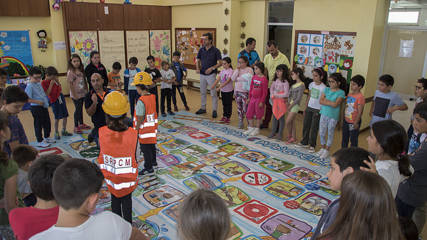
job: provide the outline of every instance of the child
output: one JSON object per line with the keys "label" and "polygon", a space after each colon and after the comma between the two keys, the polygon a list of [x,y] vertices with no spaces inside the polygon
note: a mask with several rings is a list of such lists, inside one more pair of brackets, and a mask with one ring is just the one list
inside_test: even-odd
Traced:
{"label": "child", "polygon": [[370,115],[372,118],[370,124],[371,125],[376,122],[388,119],[392,119],[392,113],[398,110],[402,111],[406,111],[408,108],[401,98],[397,93],[391,91],[394,83],[394,78],[390,75],[387,74],[380,76],[377,86],[378,86],[378,90],[376,90],[373,103],[370,110]]}
{"label": "child", "polygon": [[255,135],[259,134],[260,126],[262,118],[264,114],[265,104],[265,99],[267,95],[268,89],[268,81],[265,75],[264,76],[265,68],[264,63],[259,62],[256,63],[254,68],[255,74],[252,79],[251,86],[250,84],[249,98],[248,109],[246,115],[247,118],[250,123],[250,125],[245,133],[251,136],[255,136]]}
{"label": "child", "polygon": [[404,239],[401,232],[392,195],[389,187],[384,179],[373,173],[361,171],[357,171],[344,177],[341,186],[340,205],[335,219],[332,225],[326,229],[324,233],[315,239],[340,239],[355,240],[364,239],[387,240],[400,240]]}
{"label": "child", "polygon": [[163,61],[161,65],[162,69],[160,70],[162,83],[161,81],[161,97],[160,106],[162,117],[166,117],[165,108],[165,98],[167,102],[167,110],[169,115],[176,115],[172,112],[171,108],[171,104],[172,86],[176,79],[174,72],[170,68],[169,63],[165,61]]}
{"label": "child", "polygon": [[26,207],[33,206],[36,202],[36,198],[33,193],[28,181],[28,171],[33,162],[38,156],[38,151],[34,148],[28,145],[20,145],[14,149],[12,155],[12,159],[17,163],[19,168],[18,171],[17,182],[18,192],[20,193],[20,197],[24,203]]}
{"label": "child", "polygon": [[[427,136],[427,134],[421,134],[414,132],[412,124],[411,124],[408,130],[409,143],[408,146],[408,154],[413,154],[424,140]],[[416,101],[416,105],[422,102],[423,102],[423,97],[427,95],[427,79],[423,78],[420,79],[419,78],[415,86],[415,91]],[[411,116],[411,123],[413,120],[413,116]]]}
{"label": "child", "polygon": [[129,60],[129,68],[124,71],[124,83],[125,89],[124,89],[129,98],[131,115],[132,117],[134,114],[134,109],[136,101],[139,97],[139,96],[136,90],[135,86],[132,85],[132,83],[136,74],[141,71],[140,69],[136,67],[138,63],[138,59],[135,57],[131,57]]}
{"label": "child", "polygon": [[78,54],[73,54],[68,64],[67,79],[69,84],[70,92],[70,96],[73,101],[75,107],[74,118],[74,133],[81,134],[83,130],[88,130],[92,128],[85,124],[83,120],[83,105],[85,96],[88,92],[88,88],[84,73],[83,65],[81,59]]}
{"label": "child", "polygon": [[176,92],[178,89],[178,92],[185,107],[186,111],[190,110],[187,104],[187,103],[183,88],[183,80],[185,80],[187,76],[187,70],[184,66],[180,61],[180,58],[181,54],[179,51],[175,51],[173,54],[171,67],[176,77],[176,84],[173,84],[172,89],[172,99],[174,106],[174,111],[178,111],[177,103],[176,98]]}
{"label": "child", "polygon": [[60,166],[65,160],[62,156],[50,154],[52,155],[45,155],[36,160],[31,166],[28,173],[28,177],[29,183],[34,194],[37,199],[34,207],[17,208],[12,210],[9,215],[10,223],[13,230],[18,240],[24,240],[28,239],[36,234],[46,230],[52,226],[57,222],[59,209],[52,192],[52,181],[54,173],[58,166]]}
{"label": "child", "polygon": [[320,97],[323,93],[326,87],[324,83],[327,79],[327,73],[321,68],[315,68],[312,72],[313,82],[309,84],[309,91],[308,95],[307,104],[304,114],[303,127],[303,138],[299,145],[299,146],[304,147],[309,147],[309,152],[314,153],[315,149],[318,133],[320,117]]}
{"label": "child", "polygon": [[[330,183],[330,188],[335,191],[339,191],[341,187],[343,178],[347,175],[360,170],[364,167],[369,167],[363,161],[370,158],[369,152],[361,148],[350,147],[352,148],[344,148],[339,150],[333,154],[330,160],[330,168],[327,174],[328,179]],[[340,202],[340,199],[337,199],[330,203],[327,209],[324,210],[312,237],[311,239],[318,239],[317,237],[330,227],[336,217]]]}
{"label": "child", "polygon": [[57,223],[47,230],[32,237],[31,240],[70,239],[101,239],[105,240],[128,239],[140,239],[149,240],[138,229],[132,228],[131,224],[127,222],[115,214],[108,211],[93,215],[90,215],[95,209],[99,196],[99,192],[103,183],[104,178],[102,173],[96,164],[84,159],[71,159],[66,161],[57,168],[53,176],[52,188],[55,199],[59,206],[59,211]]}
{"label": "child", "polygon": [[305,77],[302,68],[295,68],[291,73],[292,80],[296,82],[291,86],[289,98],[290,99],[289,106],[289,113],[286,120],[286,124],[288,129],[288,139],[287,144],[297,143],[296,136],[296,128],[294,122],[295,118],[298,113],[300,109],[301,100],[305,90],[305,86],[303,81]]}
{"label": "child", "polygon": [[98,162],[105,179],[108,188],[111,193],[111,202],[112,212],[122,217],[131,224],[132,222],[132,193],[137,186],[137,171],[138,165],[136,161],[137,135],[137,131],[127,126],[124,122],[126,114],[129,109],[129,103],[124,95],[117,91],[113,91],[106,96],[104,101],[102,107],[106,115],[107,126],[99,128],[99,139],[100,153],[98,158]]}
{"label": "child", "polygon": [[28,95],[19,87],[15,85],[11,85],[6,88],[3,92],[2,99],[2,103],[1,111],[6,113],[8,119],[8,123],[11,133],[11,137],[4,143],[3,149],[9,156],[16,147],[21,144],[28,144],[28,140],[24,129],[18,115],[21,111],[23,107],[28,101]]}
{"label": "child", "polygon": [[357,75],[352,77],[350,83],[350,92],[346,100],[345,115],[344,113],[345,118],[343,122],[342,133],[342,147],[344,148],[348,147],[349,139],[352,147],[358,147],[358,142],[359,130],[361,122],[361,117],[363,113],[365,103],[365,99],[363,95],[360,91],[363,87],[365,83],[365,79],[362,75]]}
{"label": "child", "polygon": [[[345,89],[345,80],[340,73],[333,73],[328,79],[329,86],[325,90],[322,94],[320,98],[321,109],[320,112],[321,115],[319,124],[320,126],[319,131],[320,139],[322,147],[316,155],[324,159],[329,156],[329,149],[332,144],[334,136],[334,131],[337,123],[339,119],[340,111],[340,106],[345,98],[345,92],[341,89]],[[326,131],[328,131],[328,138],[327,143],[325,139],[326,135]]]}
{"label": "child", "polygon": [[231,220],[230,215],[224,200],[212,191],[204,189],[198,189],[186,197],[179,207],[178,222],[178,234],[181,240],[226,240],[230,231],[230,226]]}
{"label": "child", "polygon": [[[25,91],[29,98],[28,102],[32,103],[31,104],[31,112],[34,119],[34,129],[37,140],[37,146],[40,147],[45,148],[50,146],[50,143],[54,143],[55,141],[49,138],[51,130],[51,125],[50,118],[48,110],[49,105],[49,101],[43,88],[40,82],[42,77],[42,73],[39,67],[32,67],[29,73],[30,77],[30,82],[26,85]],[[44,133],[44,139],[42,133],[42,129]]]}
{"label": "child", "polygon": [[139,140],[140,144],[140,148],[143,153],[144,157],[144,169],[139,172],[139,175],[153,174],[154,170],[157,166],[156,157],[157,129],[158,125],[158,117],[155,108],[156,96],[148,92],[149,86],[153,84],[151,77],[147,72],[141,72],[143,73],[138,73],[135,77],[134,83],[140,96],[137,102],[134,118],[134,127],[138,132]]}
{"label": "child", "polygon": [[45,80],[41,83],[46,94],[49,98],[51,104],[55,119],[55,125],[54,123],[55,131],[55,139],[59,140],[60,138],[58,127],[60,119],[64,120],[63,121],[63,128],[61,134],[63,136],[72,136],[72,134],[67,132],[66,127],[67,123],[68,111],[66,105],[65,99],[62,93],[62,88],[58,78],[58,73],[55,67],[48,67],[45,74],[46,74]]}
{"label": "child", "polygon": [[108,74],[108,82],[109,80],[108,88],[112,89],[110,90],[115,90],[120,91],[122,86],[121,78],[120,73],[122,67],[120,63],[118,62],[114,62],[112,66],[113,70],[109,73]]}
{"label": "child", "polygon": [[[427,140],[425,140],[413,155],[409,157],[414,170],[412,175],[401,183],[399,186],[396,197],[396,203],[399,215],[404,217],[411,218],[415,209],[415,208],[422,207],[426,204],[427,200]],[[424,102],[417,105],[414,111],[414,118],[413,123],[414,131],[421,133],[427,133],[427,103]],[[425,214],[423,219],[425,222]],[[417,220],[416,222],[418,227]]]}
{"label": "child", "polygon": [[[289,94],[289,70],[287,66],[283,64],[281,64],[276,67],[276,72],[274,76],[274,81],[270,87],[270,97],[272,102],[273,110],[273,124],[271,134],[267,137],[274,138],[281,140],[282,139],[283,131],[285,124],[285,114],[287,110],[287,106]],[[279,132],[277,134],[277,128],[279,128]]]}
{"label": "child", "polygon": [[391,120],[384,120],[372,124],[370,134],[367,138],[368,146],[368,150],[376,156],[376,163],[375,163],[378,174],[386,180],[392,191],[393,196],[395,197],[400,183],[402,181],[407,177],[411,175],[409,159],[404,153],[407,140],[407,136],[403,127],[395,121]]}
{"label": "child", "polygon": [[[211,91],[215,91],[215,87],[217,92],[221,91],[221,94],[223,106],[223,117],[220,121],[229,125],[232,112],[233,90],[233,85],[231,79],[232,73],[233,75],[233,70],[231,64],[231,58],[227,57],[224,57],[222,63],[223,69],[217,77],[216,81],[212,84]],[[216,87],[218,82],[220,82],[220,86]]]}
{"label": "child", "polygon": [[147,57],[148,68],[147,66],[144,71],[148,73],[151,76],[153,83],[149,88],[148,91],[153,94],[155,95],[156,103],[156,112],[159,113],[158,93],[157,84],[161,82],[161,75],[160,71],[156,68],[155,63],[155,58],[151,55]]}
{"label": "child", "polygon": [[253,74],[253,69],[249,65],[249,59],[245,56],[241,56],[238,60],[237,69],[233,72],[232,79],[235,85],[234,97],[236,102],[238,115],[239,119],[238,128],[243,130],[244,126],[244,119],[246,115],[248,103],[249,88]]}

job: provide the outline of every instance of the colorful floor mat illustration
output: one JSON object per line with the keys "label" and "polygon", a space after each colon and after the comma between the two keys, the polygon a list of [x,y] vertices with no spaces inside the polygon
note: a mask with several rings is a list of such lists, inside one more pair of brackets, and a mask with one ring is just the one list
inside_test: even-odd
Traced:
{"label": "colorful floor mat illustration", "polygon": [[[157,149],[157,161],[160,167],[155,177],[140,177],[139,186],[133,193],[133,225],[154,240],[177,240],[176,224],[179,204],[191,191],[200,188],[210,189],[223,198],[229,208],[232,218],[232,227],[228,239],[261,240],[290,240],[309,239],[318,221],[323,209],[340,194],[330,189],[326,176],[329,162],[321,159],[306,151],[262,136],[249,137],[240,130],[232,126],[212,122],[204,118],[199,118],[193,114],[179,112],[176,117],[160,120]],[[99,152],[94,144],[87,143],[87,134],[63,138],[50,148],[41,150],[41,154],[64,154],[95,161]],[[107,189],[103,187],[102,196],[95,212],[110,210],[110,195]]]}

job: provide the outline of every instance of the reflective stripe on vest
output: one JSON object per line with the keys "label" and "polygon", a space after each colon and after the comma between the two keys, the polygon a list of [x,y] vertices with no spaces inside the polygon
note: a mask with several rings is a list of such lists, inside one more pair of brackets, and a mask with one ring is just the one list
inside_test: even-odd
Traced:
{"label": "reflective stripe on vest", "polygon": [[155,133],[151,133],[139,134],[139,138],[141,139],[150,138],[155,138],[157,135],[157,130],[155,130]]}
{"label": "reflective stripe on vest", "polygon": [[124,182],[117,184],[116,184],[111,181],[107,179],[105,179],[106,183],[112,187],[117,190],[119,190],[132,187],[133,186],[136,184],[136,180],[135,182]]}
{"label": "reflective stripe on vest", "polygon": [[142,144],[155,144],[157,141],[157,132],[158,122],[156,108],[156,100],[155,95],[152,94],[148,95],[143,95],[138,99],[144,103],[145,107],[145,116],[143,122],[137,127],[137,116],[135,110],[134,117],[134,127],[138,132],[139,142]]}

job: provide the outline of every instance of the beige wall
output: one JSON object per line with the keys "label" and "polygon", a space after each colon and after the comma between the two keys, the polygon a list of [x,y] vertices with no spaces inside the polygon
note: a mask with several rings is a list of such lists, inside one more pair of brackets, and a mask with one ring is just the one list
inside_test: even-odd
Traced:
{"label": "beige wall", "polygon": [[[423,68],[427,47],[427,32],[425,31],[408,30],[400,29],[389,29],[385,56],[384,61],[384,68],[383,70],[384,74],[390,74],[395,78],[394,90],[400,93],[412,95],[414,94],[414,85],[417,79],[422,77]],[[401,40],[411,40],[414,39],[414,45],[413,56],[410,58],[403,58],[399,57],[400,43]]]}

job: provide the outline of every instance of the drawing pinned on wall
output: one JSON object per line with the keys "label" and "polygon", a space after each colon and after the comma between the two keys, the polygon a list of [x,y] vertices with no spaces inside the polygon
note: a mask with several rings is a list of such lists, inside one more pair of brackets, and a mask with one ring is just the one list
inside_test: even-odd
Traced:
{"label": "drawing pinned on wall", "polygon": [[299,45],[298,48],[297,53],[300,55],[302,55],[306,57],[309,55],[309,47],[304,45]]}
{"label": "drawing pinned on wall", "polygon": [[33,60],[29,35],[29,31],[0,31],[0,68],[7,70],[10,75],[20,76],[24,76],[28,75],[28,66],[33,66]]}
{"label": "drawing pinned on wall", "polygon": [[298,39],[298,43],[301,44],[309,44],[310,38],[310,34],[299,34]]}
{"label": "drawing pinned on wall", "polygon": [[85,66],[89,64],[90,60],[90,52],[93,51],[98,51],[98,41],[97,32],[95,31],[70,31],[69,33],[70,51],[71,54],[75,54],[79,55],[82,60],[82,61]]}
{"label": "drawing pinned on wall", "polygon": [[164,61],[170,62],[171,60],[171,43],[170,30],[151,30],[150,33],[150,51],[151,55],[153,55],[155,59],[155,63],[156,67],[160,68],[161,62]]}
{"label": "drawing pinned on wall", "polygon": [[314,58],[318,57],[322,57],[323,53],[323,50],[321,46],[320,47],[318,46],[312,46],[310,47],[309,56],[310,56]]}
{"label": "drawing pinned on wall", "polygon": [[310,44],[315,45],[317,45],[322,46],[323,40],[323,35],[321,34],[311,34],[310,37]]}

